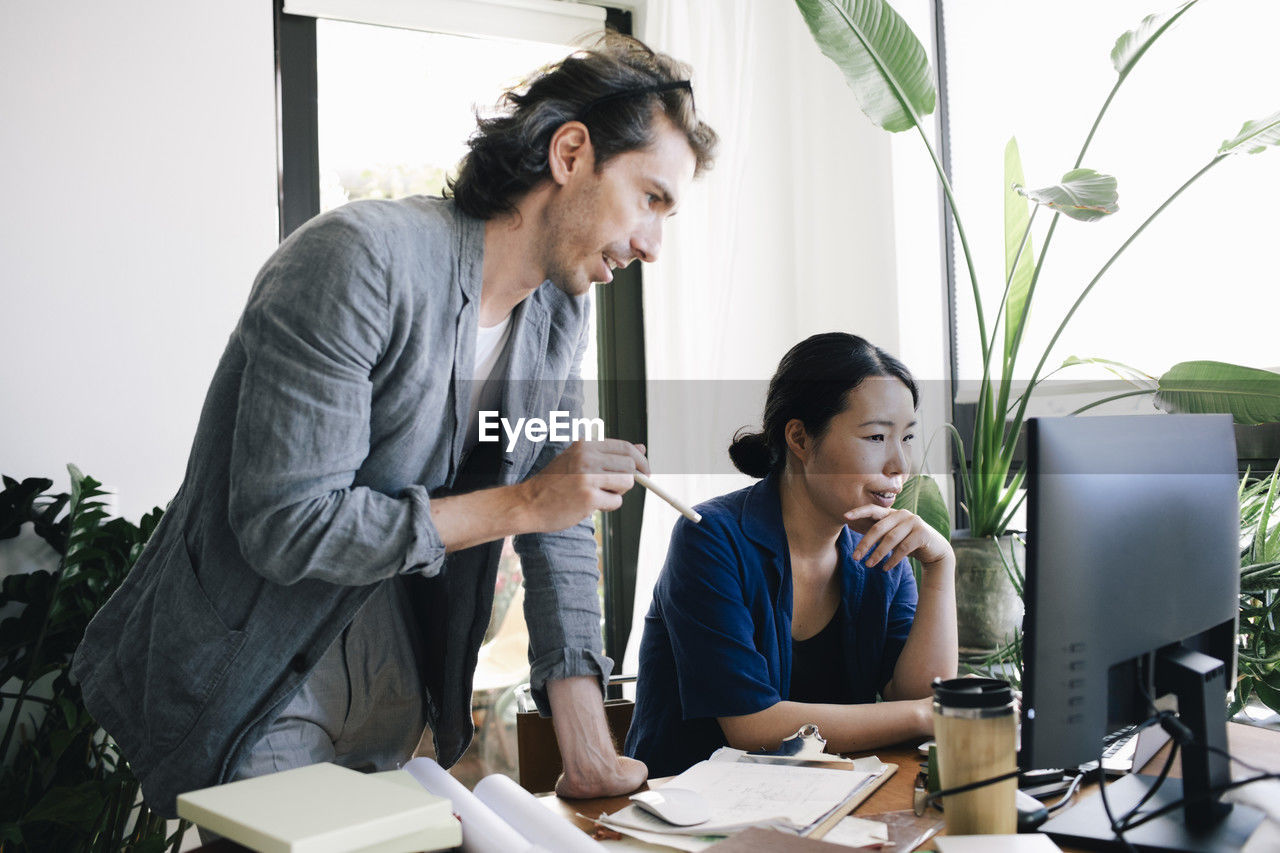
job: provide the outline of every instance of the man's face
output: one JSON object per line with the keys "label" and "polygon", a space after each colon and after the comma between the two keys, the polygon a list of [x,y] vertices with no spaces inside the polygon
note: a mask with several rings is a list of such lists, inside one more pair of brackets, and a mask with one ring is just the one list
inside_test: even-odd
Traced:
{"label": "man's face", "polygon": [[542,260],[546,277],[564,292],[575,296],[587,293],[594,282],[611,282],[614,268],[625,267],[635,258],[651,263],[661,250],[663,222],[675,211],[694,174],[696,158],[684,135],[664,116],[655,117],[653,142],[646,148],[614,156],[600,169],[581,169],[569,176],[547,208],[547,239]]}

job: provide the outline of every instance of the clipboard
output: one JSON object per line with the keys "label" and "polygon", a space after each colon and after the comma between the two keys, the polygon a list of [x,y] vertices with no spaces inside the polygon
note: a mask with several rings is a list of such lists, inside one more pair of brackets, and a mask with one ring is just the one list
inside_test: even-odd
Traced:
{"label": "clipboard", "polygon": [[826,818],[812,831],[803,837],[817,840],[822,838],[842,819],[864,802],[890,778],[898,771],[900,765],[889,763],[883,763],[884,770],[876,777],[857,791]]}

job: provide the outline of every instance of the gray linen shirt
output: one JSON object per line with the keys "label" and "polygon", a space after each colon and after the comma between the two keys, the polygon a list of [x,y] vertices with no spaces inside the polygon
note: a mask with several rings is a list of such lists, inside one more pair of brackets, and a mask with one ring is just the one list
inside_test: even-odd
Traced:
{"label": "gray linen shirt", "polygon": [[[399,574],[409,582],[425,649],[421,667],[438,759],[447,767],[459,758],[472,737],[469,687],[489,615],[500,542],[448,554],[430,517],[431,498],[465,486],[460,480],[481,280],[484,224],[459,212],[451,201],[419,197],[398,201],[356,202],[316,218],[287,238],[262,268],[208,391],[183,483],[131,574],[90,624],[73,666],[88,708],[122,748],[154,809],[173,817],[177,793],[226,781],[377,585]],[[602,652],[594,535],[589,519],[564,531],[515,537],[524,572],[534,694],[546,709],[545,681],[577,675],[606,676],[613,664]],[[582,396],[578,370],[586,342],[588,303],[546,282],[515,309],[503,416],[548,418],[552,409],[580,414]],[[563,449],[563,444],[522,441],[508,454],[502,444],[497,482],[515,483],[538,471]]]}

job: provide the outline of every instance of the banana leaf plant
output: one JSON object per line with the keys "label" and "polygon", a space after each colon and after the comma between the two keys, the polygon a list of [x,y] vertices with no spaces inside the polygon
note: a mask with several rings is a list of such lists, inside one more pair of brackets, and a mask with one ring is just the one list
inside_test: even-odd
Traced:
{"label": "banana leaf plant", "polygon": [[[1063,216],[1083,224],[1110,216],[1119,209],[1116,178],[1083,166],[1091,143],[1118,91],[1143,56],[1198,0],[1191,0],[1166,13],[1151,15],[1118,39],[1110,56],[1117,76],[1081,146],[1075,161],[1056,185],[1035,189],[1026,188],[1016,140],[1010,140],[1004,152],[1004,223],[1005,275],[1000,303],[991,318],[985,313],[981,290],[961,211],[945,170],[920,121],[937,105],[933,74],[921,42],[885,0],[795,0],[820,50],[839,67],[869,120],[890,133],[916,130],[936,172],[953,222],[972,291],[981,346],[982,373],[968,460],[962,435],[950,426],[972,537],[998,536],[1005,532],[1022,499],[1023,470],[1012,471],[1015,448],[1033,391],[1051,374],[1045,371],[1051,352],[1078,309],[1115,262],[1168,206],[1227,157],[1261,152],[1280,144],[1280,112],[1244,124],[1129,235],[1081,290],[1041,353],[1028,382],[1014,382],[1014,370],[1022,353],[1029,314],[1055,232]],[[1155,394],[1157,405],[1170,411],[1229,412],[1241,423],[1280,421],[1280,375],[1219,363],[1188,362],[1175,366],[1150,389],[1137,392]],[[1042,207],[1052,214],[1037,256],[1032,225]],[[913,499],[934,500],[934,495],[919,493]]]}

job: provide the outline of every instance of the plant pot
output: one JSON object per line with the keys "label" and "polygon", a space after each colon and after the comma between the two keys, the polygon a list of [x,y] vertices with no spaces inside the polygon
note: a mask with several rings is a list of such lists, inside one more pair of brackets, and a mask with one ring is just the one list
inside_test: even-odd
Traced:
{"label": "plant pot", "polygon": [[1024,610],[1021,596],[1010,579],[1005,564],[1009,561],[1020,573],[1025,565],[1025,543],[1009,533],[999,537],[970,538],[967,530],[953,531],[951,544],[956,557],[956,590],[959,643],[962,656],[986,656],[1012,639],[1015,631],[1020,630]]}

